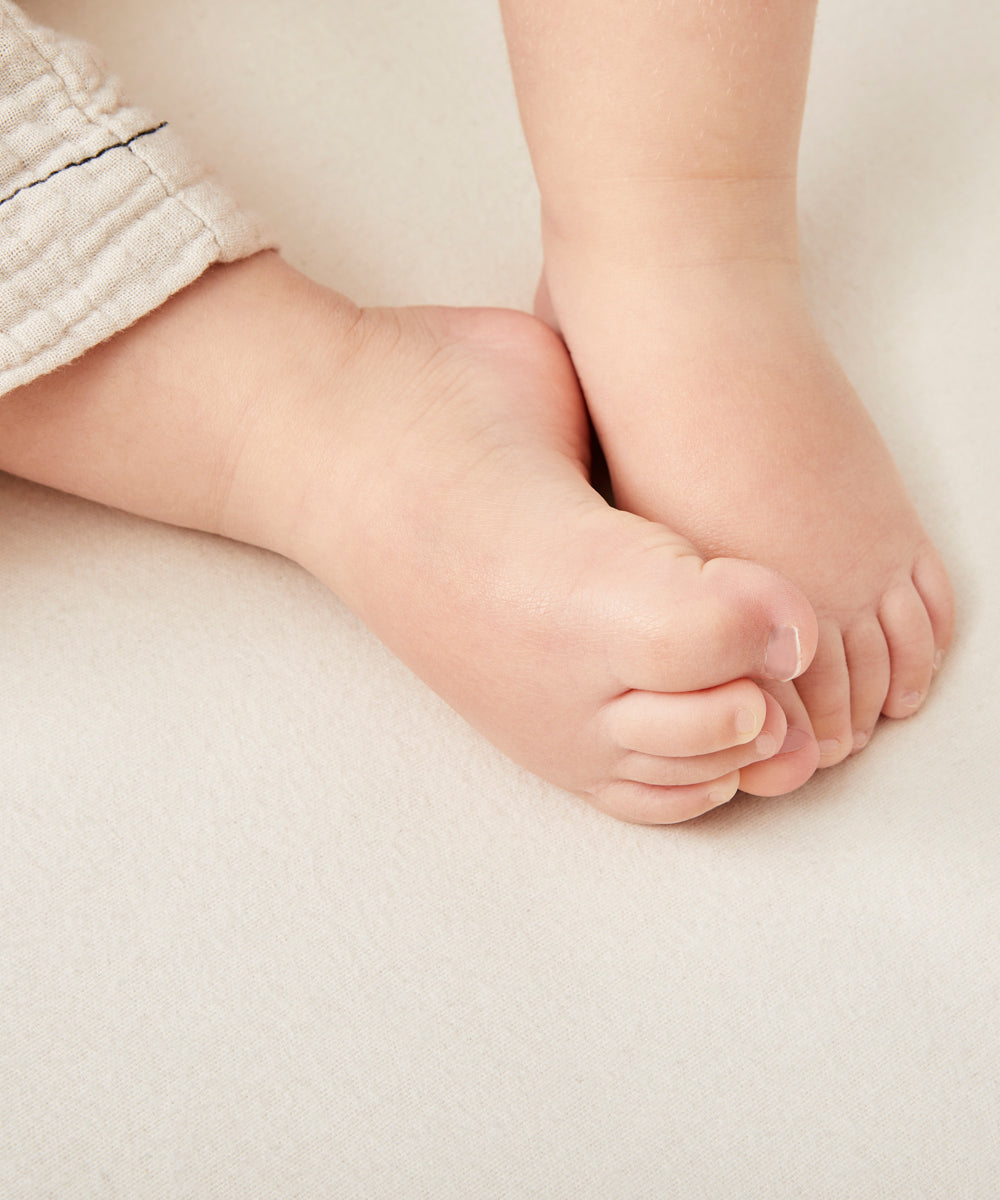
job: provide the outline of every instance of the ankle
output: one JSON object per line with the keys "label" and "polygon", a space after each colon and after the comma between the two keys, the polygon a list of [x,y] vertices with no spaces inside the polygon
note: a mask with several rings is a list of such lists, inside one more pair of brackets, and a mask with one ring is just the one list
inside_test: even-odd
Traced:
{"label": "ankle", "polygon": [[237,372],[237,417],[219,466],[218,503],[213,532],[274,551],[298,561],[304,512],[309,508],[308,493],[317,474],[336,481],[348,473],[352,418],[360,404],[359,376],[364,375],[366,333],[362,311],[346,297],[311,281],[274,256],[263,264],[257,286],[238,293],[234,324],[241,327],[240,338],[230,349]]}
{"label": "ankle", "polygon": [[346,344],[357,310],[348,302],[307,281],[270,251],[233,264],[215,266],[143,319],[63,368],[9,393],[0,409],[0,467],[25,478],[148,518],[282,549],[296,462],[307,452],[295,427],[295,407],[303,390],[314,399],[328,398],[337,378],[337,347]]}
{"label": "ankle", "polygon": [[603,181],[570,197],[542,198],[542,235],[547,259],[615,261],[628,270],[645,269],[651,265],[682,268],[731,262],[777,262],[799,264],[795,175],[766,177],[720,177],[700,176]]}

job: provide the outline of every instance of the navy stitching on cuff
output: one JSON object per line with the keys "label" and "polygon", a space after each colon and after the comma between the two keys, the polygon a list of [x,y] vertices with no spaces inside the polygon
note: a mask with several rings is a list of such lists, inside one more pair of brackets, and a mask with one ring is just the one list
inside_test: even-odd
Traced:
{"label": "navy stitching on cuff", "polygon": [[0,200],[0,205],[5,204],[23,192],[40,185],[57,175],[71,168],[82,166],[99,158],[110,151],[121,148],[129,148],[136,141],[157,132],[169,123],[165,121],[155,127],[142,131],[126,141],[113,144],[84,159],[69,163],[50,172],[47,176],[18,188],[9,195]]}

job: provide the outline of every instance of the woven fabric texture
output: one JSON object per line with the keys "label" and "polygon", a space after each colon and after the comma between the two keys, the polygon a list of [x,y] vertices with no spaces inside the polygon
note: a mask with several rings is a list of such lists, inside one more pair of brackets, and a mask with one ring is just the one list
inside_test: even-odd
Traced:
{"label": "woven fabric texture", "polygon": [[242,209],[229,192],[209,176],[167,124],[129,102],[92,47],[31,22],[14,4],[0,0],[0,394],[66,363],[131,324],[198,277],[211,263],[242,258],[270,244],[260,221]]}

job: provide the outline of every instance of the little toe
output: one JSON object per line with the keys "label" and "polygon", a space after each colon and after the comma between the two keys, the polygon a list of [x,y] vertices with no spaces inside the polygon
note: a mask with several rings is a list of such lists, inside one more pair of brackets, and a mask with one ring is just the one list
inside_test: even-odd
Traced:
{"label": "little toe", "polygon": [[620,820],[635,824],[652,825],[669,825],[693,819],[731,800],[739,788],[739,772],[734,772],[727,776],[696,785],[673,787],[652,786],[641,782],[621,779],[608,784],[587,797],[593,805],[608,815]]}
{"label": "little toe", "polygon": [[888,646],[891,676],[888,693],[882,711],[888,718],[901,718],[912,715],[921,705],[927,694],[935,666],[935,636],[929,613],[915,586],[908,582],[891,590],[884,596],[879,612],[879,618]]}
{"label": "little toe", "polygon": [[768,684],[766,691],[769,708],[773,705],[780,709],[786,725],[786,731],[776,754],[772,758],[749,765],[740,771],[740,790],[753,795],[767,797],[783,795],[793,791],[807,781],[818,767],[819,752],[805,707],[793,684]]}
{"label": "little toe", "polygon": [[860,750],[870,740],[887,695],[890,682],[890,663],[888,647],[881,626],[873,616],[851,626],[844,634],[844,647],[850,680],[851,700],[851,720],[854,751]]}
{"label": "little toe", "polygon": [[808,670],[795,685],[805,707],[820,753],[819,765],[824,768],[838,763],[852,751],[854,739],[851,712],[851,684],[843,639],[839,624],[829,617],[820,620],[820,636],[816,654]]}
{"label": "little toe", "polygon": [[696,692],[666,693],[632,690],[610,702],[604,710],[605,729],[614,744],[638,753],[663,758],[679,758],[710,755],[734,746],[744,746],[754,741],[763,731],[768,712],[765,696],[757,685],[746,678]]}

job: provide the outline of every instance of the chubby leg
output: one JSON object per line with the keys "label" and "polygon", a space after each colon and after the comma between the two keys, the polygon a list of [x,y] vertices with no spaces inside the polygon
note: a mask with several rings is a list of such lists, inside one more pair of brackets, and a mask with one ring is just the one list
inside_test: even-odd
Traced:
{"label": "chubby leg", "polygon": [[[817,611],[821,632],[816,657],[797,685],[819,743],[822,765],[831,765],[867,742],[879,715],[904,717],[918,709],[952,634],[952,598],[947,576],[870,418],[815,327],[803,294],[798,258],[795,176],[815,5],[807,0],[670,0],[502,0],[520,106],[541,192],[545,271],[537,309],[566,339],[605,452],[618,504],[683,532],[703,554],[743,556],[778,569],[802,587]],[[758,785],[769,776],[764,764],[754,772]]]}
{"label": "chubby leg", "polygon": [[558,339],[543,323],[523,314],[494,310],[360,310],[266,254],[231,267],[216,268],[143,321],[65,369],[13,393],[0,406],[0,468],[143,515],[260,544],[299,561],[341,595],[408,664],[472,723],[518,762],[622,819],[660,824],[689,818],[733,797],[743,772],[776,755],[795,784],[814,769],[779,705],[757,685],[796,676],[812,658],[818,633],[810,607],[796,588],[768,569],[729,558],[705,561],[667,527],[608,507],[589,486],[586,470],[586,417],[571,365]]}

